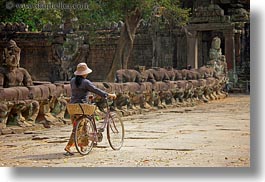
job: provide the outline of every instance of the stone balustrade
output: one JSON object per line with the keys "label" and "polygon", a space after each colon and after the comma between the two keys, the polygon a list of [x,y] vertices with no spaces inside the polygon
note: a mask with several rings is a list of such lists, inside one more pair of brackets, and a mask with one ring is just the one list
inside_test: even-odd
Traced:
{"label": "stone balustrade", "polygon": [[[228,95],[224,90],[226,82],[224,78],[213,76],[215,75],[201,74],[200,79],[193,79],[194,77],[188,77],[183,80],[179,79],[169,80],[163,80],[151,82],[129,82],[121,83],[95,82],[94,84],[101,89],[109,92],[117,94],[117,98],[113,103],[111,107],[125,116],[127,115],[140,113],[146,111],[171,107],[192,106],[198,103],[205,103],[211,100],[224,98]],[[71,94],[71,90],[69,82],[55,82],[55,83],[40,81],[35,81],[33,86],[25,87],[20,87],[0,88],[0,134],[14,133],[39,126],[48,128],[54,125],[62,125],[67,123],[69,116],[66,109],[66,106],[70,99]],[[96,104],[101,111],[105,106],[104,100],[95,95],[94,96],[92,101]],[[198,75],[199,70],[179,70],[176,73],[182,72],[184,74],[196,72]],[[18,126],[22,130],[17,130]],[[15,126],[16,129],[12,130]]]}

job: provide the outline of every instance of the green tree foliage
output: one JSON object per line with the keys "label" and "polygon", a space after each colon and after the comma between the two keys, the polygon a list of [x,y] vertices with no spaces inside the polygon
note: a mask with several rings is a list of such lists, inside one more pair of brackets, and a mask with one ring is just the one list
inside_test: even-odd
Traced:
{"label": "green tree foliage", "polygon": [[[185,9],[181,9],[179,0],[126,0],[79,0],[78,2],[75,0],[26,0],[17,1],[8,0],[0,2],[1,11],[0,20],[2,22],[23,22],[28,25],[30,31],[40,31],[45,24],[49,23],[54,25],[58,25],[62,24],[65,17],[76,17],[80,25],[93,25],[92,28],[97,28],[106,26],[113,21],[117,22],[120,20],[124,21],[126,16],[127,16],[137,8],[141,9],[142,19],[149,20],[153,14],[155,9],[159,9],[163,15],[164,21],[172,26],[183,25],[188,21],[189,11]],[[41,8],[36,5],[41,4],[57,4],[55,3],[74,4],[87,4],[86,8],[77,9],[79,8],[71,9]],[[16,7],[16,4],[29,6],[32,8],[20,7]]]}
{"label": "green tree foliage", "polygon": [[[23,0],[24,7],[11,7],[13,0],[5,1],[0,4],[4,10],[1,14],[1,22],[23,22],[29,26],[29,31],[40,31],[44,25],[48,23],[58,28],[60,24],[65,23],[66,27],[71,24],[71,20],[78,20],[76,22],[81,26],[88,26],[91,31],[89,32],[90,40],[90,44],[93,40],[91,38],[96,31],[103,27],[109,27],[109,22],[117,22],[121,20],[125,23],[121,29],[120,36],[110,70],[106,80],[110,81],[114,80],[115,71],[119,69],[127,69],[127,65],[131,52],[133,48],[136,31],[141,21],[144,20],[149,23],[152,27],[156,27],[152,31],[160,29],[160,26],[166,28],[173,29],[178,26],[183,26],[188,22],[189,10],[183,9],[180,8],[180,0],[80,0],[77,2],[73,0]],[[70,5],[86,4],[86,8],[42,8],[38,5],[57,4],[62,3]]]}
{"label": "green tree foliage", "polygon": [[60,10],[44,8],[38,8],[37,4],[41,2],[43,2],[38,0],[16,1],[8,0],[6,1],[2,1],[0,5],[1,9],[3,10],[1,13],[0,17],[0,21],[5,23],[10,22],[22,22],[28,25],[29,27],[29,31],[38,31],[42,29],[43,25],[48,24],[46,23],[56,24],[60,23],[62,15],[62,13]]}

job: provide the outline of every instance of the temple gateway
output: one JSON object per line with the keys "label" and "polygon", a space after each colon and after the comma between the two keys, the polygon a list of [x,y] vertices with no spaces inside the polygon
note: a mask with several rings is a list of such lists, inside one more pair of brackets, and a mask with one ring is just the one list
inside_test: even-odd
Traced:
{"label": "temple gateway", "polygon": [[237,83],[238,79],[244,79],[249,81],[249,71],[250,57],[249,53],[250,45],[250,37],[249,32],[250,28],[249,23],[249,1],[245,0],[219,0],[213,1],[201,0],[197,0],[193,3],[187,3],[189,6],[193,5],[193,16],[188,27],[189,32],[191,32],[187,37],[187,63],[195,67],[205,65],[209,59],[208,52],[212,37],[219,36],[222,42],[221,48],[226,58],[229,74],[229,78],[235,83]]}

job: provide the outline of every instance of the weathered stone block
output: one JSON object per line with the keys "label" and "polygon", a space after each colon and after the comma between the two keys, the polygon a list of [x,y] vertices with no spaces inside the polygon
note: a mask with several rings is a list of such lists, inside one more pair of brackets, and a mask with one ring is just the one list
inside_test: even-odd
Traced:
{"label": "weathered stone block", "polygon": [[12,134],[20,134],[24,133],[25,128],[20,127],[16,126],[11,126],[13,127],[10,127],[12,131]]}
{"label": "weathered stone block", "polygon": [[27,87],[12,87],[8,88],[4,88],[0,90],[1,99],[5,101],[11,101],[24,100],[29,98],[29,91]]}
{"label": "weathered stone block", "polygon": [[12,128],[11,130],[8,126],[7,128],[2,129],[2,135],[11,134],[12,134]]}

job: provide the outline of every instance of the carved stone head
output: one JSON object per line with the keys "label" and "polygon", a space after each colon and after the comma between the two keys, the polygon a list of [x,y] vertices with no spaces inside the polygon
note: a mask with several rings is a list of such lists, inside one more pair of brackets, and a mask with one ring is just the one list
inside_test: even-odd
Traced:
{"label": "carved stone head", "polygon": [[213,49],[220,49],[221,41],[221,39],[217,36],[213,38],[211,46]]}
{"label": "carved stone head", "polygon": [[20,52],[21,52],[20,48],[19,48],[14,40],[10,40],[7,44],[7,47],[5,49],[5,65],[12,66],[10,67],[15,67],[19,66],[20,60]]}
{"label": "carved stone head", "polygon": [[225,55],[222,55],[221,57],[221,61],[226,62],[226,58]]}
{"label": "carved stone head", "polygon": [[17,45],[15,41],[11,39],[8,43],[7,47],[9,48],[16,47],[17,47]]}

